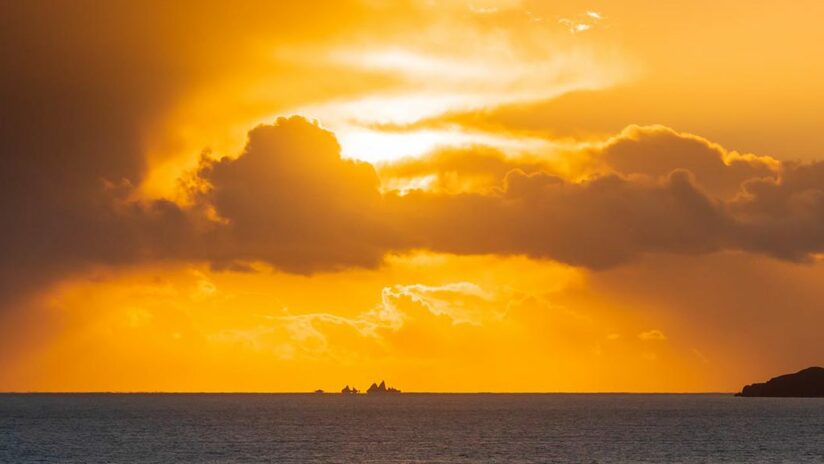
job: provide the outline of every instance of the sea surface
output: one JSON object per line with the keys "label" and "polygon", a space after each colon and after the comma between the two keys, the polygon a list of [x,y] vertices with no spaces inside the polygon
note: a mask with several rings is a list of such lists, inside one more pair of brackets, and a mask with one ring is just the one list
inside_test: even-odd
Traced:
{"label": "sea surface", "polygon": [[406,394],[380,397],[300,394],[0,394],[0,463],[484,463],[663,463],[824,462],[824,399],[736,398],[730,395],[517,394]]}

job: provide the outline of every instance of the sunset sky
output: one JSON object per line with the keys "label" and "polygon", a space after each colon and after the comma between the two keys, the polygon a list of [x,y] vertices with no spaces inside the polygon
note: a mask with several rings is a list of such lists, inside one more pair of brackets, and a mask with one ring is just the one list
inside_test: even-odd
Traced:
{"label": "sunset sky", "polygon": [[362,388],[382,379],[406,391],[735,391],[743,384],[824,362],[824,67],[823,1],[602,1],[434,0],[238,1],[0,1],[0,391],[335,391],[347,384]]}

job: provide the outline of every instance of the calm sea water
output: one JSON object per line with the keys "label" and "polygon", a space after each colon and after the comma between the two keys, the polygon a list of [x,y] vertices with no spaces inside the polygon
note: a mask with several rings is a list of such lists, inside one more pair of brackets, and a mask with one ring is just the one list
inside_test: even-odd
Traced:
{"label": "calm sea water", "polygon": [[336,395],[157,394],[7,395],[0,395],[0,462],[5,463],[376,463],[568,463],[667,462],[709,463],[722,462],[824,462],[824,400],[735,398],[728,395],[511,395],[405,394],[394,397],[344,397]]}

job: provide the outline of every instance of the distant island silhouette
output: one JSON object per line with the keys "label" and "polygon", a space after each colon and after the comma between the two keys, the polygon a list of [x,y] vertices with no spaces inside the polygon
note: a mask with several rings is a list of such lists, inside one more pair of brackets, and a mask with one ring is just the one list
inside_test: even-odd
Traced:
{"label": "distant island silhouette", "polygon": [[359,393],[359,390],[356,388],[351,388],[347,385],[341,390],[341,394],[348,395],[355,395]]}
{"label": "distant island silhouette", "polygon": [[[370,387],[367,389],[366,393],[371,395],[394,394],[398,394],[402,392],[399,389],[387,387],[385,381],[381,381],[381,384],[372,383]],[[341,390],[341,394],[346,395],[356,395],[361,392],[357,388],[347,385]],[[320,389],[316,393],[322,392]]]}
{"label": "distant island silhouette", "polygon": [[824,368],[820,367],[809,367],[796,373],[783,375],[775,377],[764,383],[756,383],[744,386],[741,392],[736,394],[736,396],[745,397],[824,397]]}
{"label": "distant island silhouette", "polygon": [[367,391],[367,394],[395,394],[402,392],[398,389],[391,387],[387,388],[384,380],[383,379],[379,385],[374,384],[373,382]]}

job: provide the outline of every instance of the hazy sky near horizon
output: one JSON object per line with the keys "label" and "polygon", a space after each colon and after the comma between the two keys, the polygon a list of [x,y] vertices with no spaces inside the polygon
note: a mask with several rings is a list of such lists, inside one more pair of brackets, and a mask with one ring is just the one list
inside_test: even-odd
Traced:
{"label": "hazy sky near horizon", "polygon": [[305,391],[367,385],[377,379],[410,391],[722,391],[822,362],[824,214],[824,63],[817,49],[824,39],[822,2],[722,1],[660,2],[645,1],[361,0],[290,2],[0,1],[0,210],[5,219],[0,237],[0,391]]}

